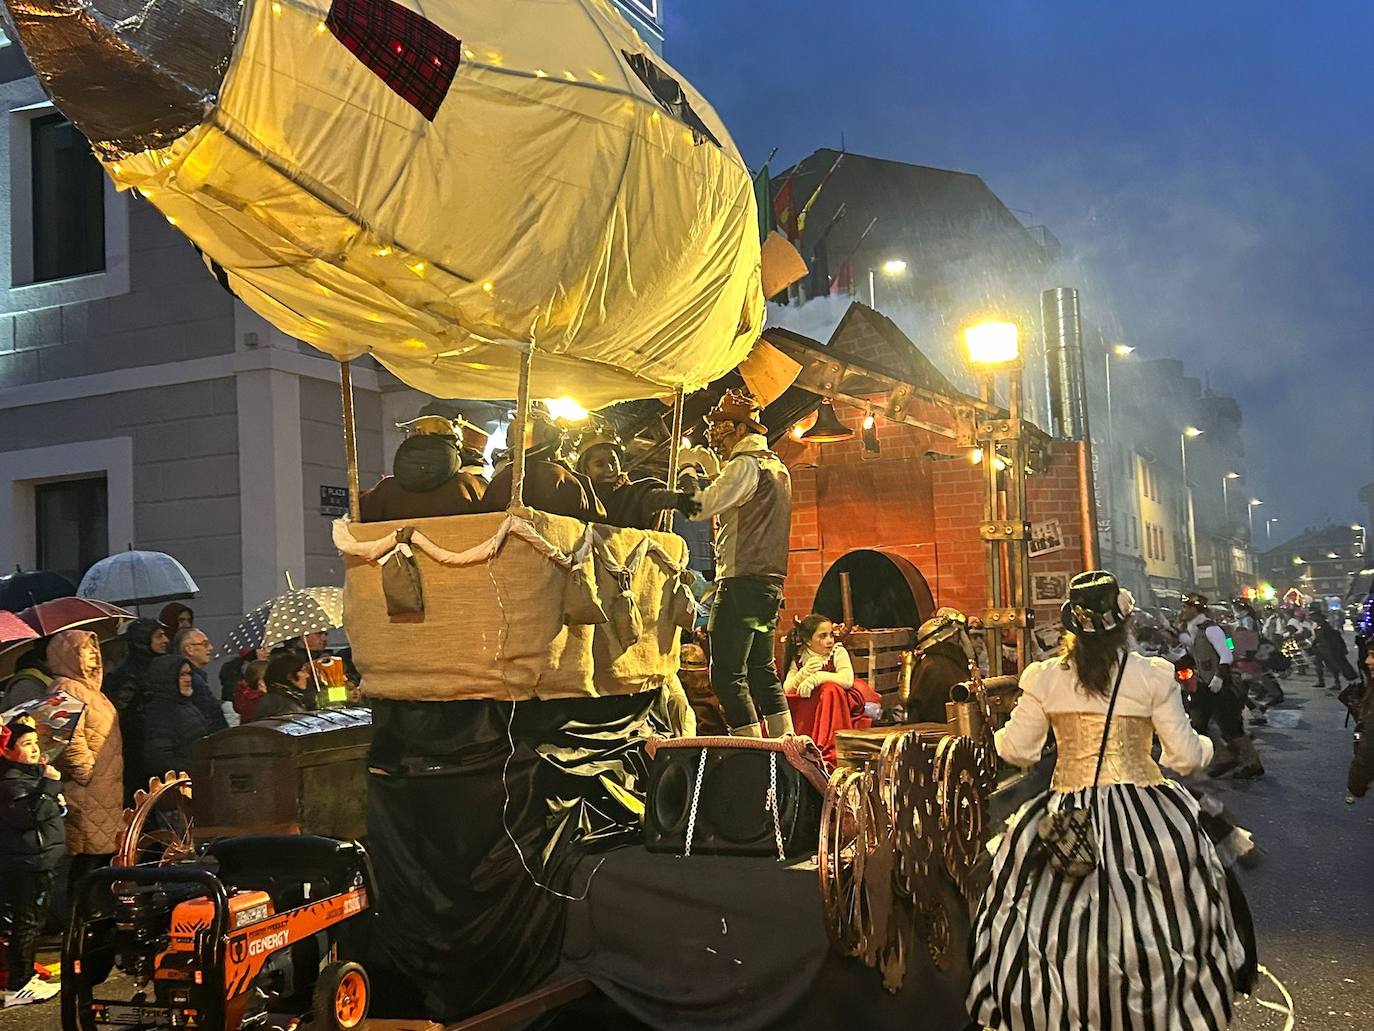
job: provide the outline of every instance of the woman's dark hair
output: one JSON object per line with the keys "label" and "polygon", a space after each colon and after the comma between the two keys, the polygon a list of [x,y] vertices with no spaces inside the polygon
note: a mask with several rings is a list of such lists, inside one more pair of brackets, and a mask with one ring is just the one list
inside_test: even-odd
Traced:
{"label": "woman's dark hair", "polygon": [[787,637],[783,668],[784,672],[789,671],[797,657],[823,623],[833,623],[830,617],[817,613],[811,613],[797,621]]}
{"label": "woman's dark hair", "polygon": [[303,655],[292,652],[288,652],[277,656],[270,660],[265,673],[265,680],[268,686],[277,685],[285,686],[296,689],[292,681],[295,675],[309,664],[309,660]]}
{"label": "woman's dark hair", "polygon": [[1080,686],[1090,694],[1105,698],[1110,697],[1117,662],[1122,660],[1128,646],[1129,633],[1124,622],[1107,631],[1083,635],[1066,632],[1064,636],[1062,666],[1075,669]]}

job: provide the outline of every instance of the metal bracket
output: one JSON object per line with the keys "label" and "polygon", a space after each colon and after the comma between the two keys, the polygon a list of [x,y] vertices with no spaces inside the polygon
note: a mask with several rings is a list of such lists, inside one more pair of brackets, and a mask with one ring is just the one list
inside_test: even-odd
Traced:
{"label": "metal bracket", "polygon": [[982,614],[982,619],[985,629],[1019,628],[1024,629],[1034,627],[1034,611],[1029,609],[1012,608],[992,608],[984,610]]}
{"label": "metal bracket", "polygon": [[985,541],[1020,541],[1029,540],[1031,536],[1029,523],[1008,521],[983,522],[980,526],[980,537]]}
{"label": "metal bracket", "polygon": [[889,391],[884,416],[891,421],[898,422],[904,421],[909,406],[911,402],[912,388],[905,384],[900,384]]}
{"label": "metal bracket", "polygon": [[977,429],[978,437],[983,440],[1002,441],[1020,440],[1023,435],[1021,423],[1003,419],[1001,420],[985,420],[979,423]]}

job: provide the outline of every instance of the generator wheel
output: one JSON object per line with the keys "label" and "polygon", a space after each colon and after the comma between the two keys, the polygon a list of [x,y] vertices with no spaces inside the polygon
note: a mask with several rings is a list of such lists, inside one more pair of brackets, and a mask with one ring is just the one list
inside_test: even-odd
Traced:
{"label": "generator wheel", "polygon": [[313,994],[312,1027],[329,1031],[350,1031],[361,1026],[366,1019],[370,1001],[370,984],[364,968],[356,962],[336,962],[327,965],[319,974]]}

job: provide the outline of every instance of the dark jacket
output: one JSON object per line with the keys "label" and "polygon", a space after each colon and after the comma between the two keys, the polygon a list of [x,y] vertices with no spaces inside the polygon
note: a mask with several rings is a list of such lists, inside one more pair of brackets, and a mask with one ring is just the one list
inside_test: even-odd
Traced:
{"label": "dark jacket", "polygon": [[208,732],[212,733],[226,729],[228,725],[217,693],[212,690],[206,672],[192,665],[193,692],[191,700],[202,715]]}
{"label": "dark jacket", "polygon": [[461,469],[462,459],[460,448],[452,438],[430,435],[410,437],[398,449],[393,463],[394,475],[385,477],[360,496],[360,514],[363,521],[369,522],[466,514],[477,511],[486,489],[485,479]]}
{"label": "dark jacket", "polygon": [[54,870],[65,851],[65,831],[62,813],[57,797],[61,790],[61,782],[43,777],[43,767],[0,759],[0,873],[19,870],[40,871]]}
{"label": "dark jacket", "polygon": [[221,701],[234,702],[239,684],[243,678],[245,666],[255,658],[255,649],[241,649],[238,654],[232,657],[221,666],[218,675],[221,690],[220,695]]}
{"label": "dark jacket", "polygon": [[281,684],[269,684],[266,693],[257,701],[254,716],[255,721],[269,717],[305,713],[313,710],[306,692],[300,691],[289,685]]}
{"label": "dark jacket", "polygon": [[181,667],[192,665],[181,656],[160,656],[151,664],[149,672],[150,698],[146,712],[147,719],[140,767],[143,780],[172,771],[182,772],[187,769],[193,743],[211,732],[194,695],[188,698],[180,694],[178,683]]}
{"label": "dark jacket", "polygon": [[945,703],[949,701],[949,692],[953,686],[969,679],[968,660],[959,644],[953,641],[942,641],[926,649],[914,671],[908,707],[908,718],[916,722],[946,722]]}
{"label": "dark jacket", "polygon": [[665,510],[675,508],[679,494],[668,489],[663,481],[651,477],[633,481],[623,475],[614,485],[604,485],[591,481],[596,495],[606,511],[605,523],[612,526],[645,529],[655,529],[660,514]]}
{"label": "dark jacket", "polygon": [[114,705],[118,713],[120,730],[125,754],[131,761],[125,762],[124,777],[127,803],[132,796],[132,792],[146,785],[146,778],[140,778],[141,764],[138,758],[142,754],[146,711],[149,695],[147,679],[150,664],[157,657],[151,648],[152,635],[162,627],[158,620],[138,619],[125,632],[127,651],[124,661],[105,678],[102,691]]}
{"label": "dark jacket", "polygon": [[1348,792],[1354,796],[1363,798],[1374,779],[1374,684],[1367,677],[1362,694],[1354,706],[1357,718],[1354,742],[1354,754],[1348,773]]}
{"label": "dark jacket", "polygon": [[[560,462],[527,457],[524,499],[526,507],[551,514],[567,516],[589,522],[606,523],[607,514],[589,479]],[[501,512],[507,508],[511,497],[513,466],[507,465],[495,473],[478,509],[483,512]]]}

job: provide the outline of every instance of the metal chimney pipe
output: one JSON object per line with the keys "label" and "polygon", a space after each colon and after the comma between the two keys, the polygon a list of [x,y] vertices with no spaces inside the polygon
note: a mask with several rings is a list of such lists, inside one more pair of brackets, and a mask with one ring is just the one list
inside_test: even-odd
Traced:
{"label": "metal chimney pipe", "polygon": [[1078,292],[1073,288],[1054,288],[1042,292],[1041,305],[1046,358],[1049,369],[1052,432],[1057,436],[1069,439],[1087,439],[1089,435],[1086,399],[1082,334]]}

